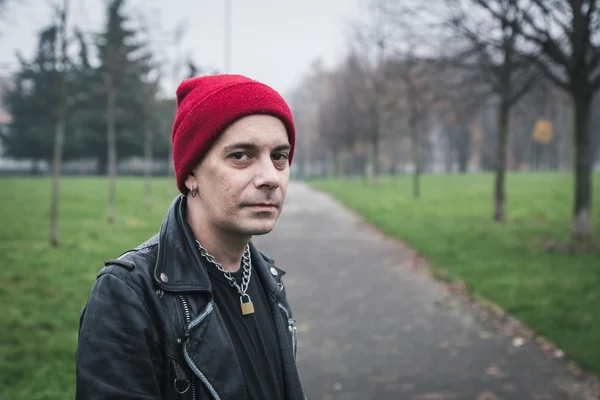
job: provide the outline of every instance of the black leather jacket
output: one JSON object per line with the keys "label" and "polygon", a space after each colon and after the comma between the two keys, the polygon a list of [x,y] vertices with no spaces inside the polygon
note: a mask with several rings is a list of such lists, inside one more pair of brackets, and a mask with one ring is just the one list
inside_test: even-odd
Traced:
{"label": "black leather jacket", "polygon": [[[157,235],[115,260],[107,261],[98,274],[80,318],[78,346],[76,352],[76,400],[128,400],[161,400],[247,399],[245,385],[232,343],[218,309],[212,301],[211,287],[206,266],[199,255],[193,233],[184,220],[185,196],[178,196],[171,205]],[[275,322],[281,351],[286,400],[305,400],[295,363],[296,353],[296,328],[281,279],[285,272],[274,266],[273,261],[251,245],[254,274],[260,279],[265,289]]]}

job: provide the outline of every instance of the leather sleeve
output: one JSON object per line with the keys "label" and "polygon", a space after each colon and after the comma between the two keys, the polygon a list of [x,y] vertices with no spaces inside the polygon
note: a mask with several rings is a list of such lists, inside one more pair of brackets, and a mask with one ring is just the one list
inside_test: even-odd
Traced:
{"label": "leather sleeve", "polygon": [[125,400],[129,399],[144,400],[162,400],[157,372],[161,364],[156,361],[159,356],[157,333],[146,305],[136,291],[119,276],[109,273],[100,276],[93,285],[86,305],[82,311],[79,329],[79,339],[76,354],[76,400]]}

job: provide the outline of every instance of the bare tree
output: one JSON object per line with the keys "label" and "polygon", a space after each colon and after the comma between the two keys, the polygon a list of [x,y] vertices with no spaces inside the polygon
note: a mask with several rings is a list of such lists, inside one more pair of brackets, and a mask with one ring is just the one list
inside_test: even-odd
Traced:
{"label": "bare tree", "polygon": [[151,209],[152,205],[152,180],[153,158],[152,150],[153,148],[153,133],[152,120],[154,116],[155,106],[155,97],[158,90],[158,77],[153,80],[145,84],[146,86],[144,91],[146,95],[144,101],[144,149],[145,171],[145,205],[147,209]]}
{"label": "bare tree", "polygon": [[116,90],[114,80],[110,74],[105,74],[106,104],[107,142],[109,183],[108,196],[108,204],[107,219],[109,223],[114,223],[116,218],[116,190],[117,168],[116,128]]}
{"label": "bare tree", "polygon": [[520,7],[521,23],[513,26],[525,39],[544,55],[538,59],[537,64],[549,79],[571,96],[574,107],[575,116],[574,120],[575,184],[572,229],[572,236],[576,239],[584,239],[590,237],[592,185],[592,148],[590,126],[590,112],[594,96],[600,87],[600,37],[598,33],[600,29],[600,0],[532,0]]}
{"label": "bare tree", "polygon": [[322,100],[317,112],[317,123],[319,135],[322,139],[323,144],[329,151],[333,158],[334,170],[334,175],[339,177],[341,168],[341,157],[344,145],[343,138],[344,123],[346,108],[341,96],[343,89],[338,83],[340,76],[332,74],[329,80],[329,88],[321,88],[325,93],[325,98]]}
{"label": "bare tree", "polygon": [[403,52],[398,59],[394,59],[389,65],[388,79],[400,82],[402,90],[397,92],[395,102],[400,103],[406,118],[407,124],[406,128],[411,145],[411,149],[413,169],[413,196],[418,199],[421,193],[420,178],[423,167],[422,152],[423,143],[426,138],[427,127],[426,122],[430,118],[432,110],[439,99],[437,94],[433,67],[434,63],[430,60],[418,57],[411,49]]}
{"label": "bare tree", "polygon": [[[141,97],[143,120],[144,154],[145,206],[149,211],[152,206],[152,179],[153,163],[154,129],[155,118],[157,109],[157,98],[160,88],[160,81],[165,60],[158,54],[162,54],[160,44],[151,37],[151,32],[156,31],[150,27],[155,27],[157,24],[150,20],[150,16],[142,11],[139,11],[138,16],[140,27],[140,32],[143,37],[146,44],[143,55],[138,59],[140,72],[142,88],[140,92]],[[160,47],[157,51],[151,51],[151,42]]]}
{"label": "bare tree", "polygon": [[[176,88],[181,80],[181,75],[184,64],[181,47],[181,43],[187,32],[188,27],[187,19],[182,19],[176,26],[173,34],[171,46],[174,48],[175,54],[173,55],[171,67],[171,77],[173,86]],[[168,160],[171,166],[167,171],[167,175],[169,178],[175,174],[174,169],[172,149],[170,146]],[[173,107],[172,117],[174,120],[176,113],[176,107]],[[165,131],[166,135],[169,132]]]}
{"label": "bare tree", "polygon": [[[560,116],[561,110],[565,105],[562,101],[563,94],[547,79],[540,79],[539,83],[514,107],[511,120],[511,136],[509,140],[509,153],[512,157],[513,166],[517,168],[524,167],[539,169],[543,164],[545,168],[558,169],[559,147],[563,138]],[[544,138],[537,135],[535,130],[539,123],[545,123],[546,121],[551,122],[553,127],[552,134]],[[569,104],[565,104],[569,112]]]}
{"label": "bare tree", "polygon": [[437,71],[439,76],[437,90],[439,98],[435,111],[443,122],[449,162],[453,163],[455,156],[459,172],[463,174],[467,172],[472,150],[472,135],[470,126],[490,96],[486,84],[481,84],[479,75],[468,73],[461,69],[441,63],[440,67]]}
{"label": "bare tree", "polygon": [[58,6],[55,7],[56,11],[59,16],[58,36],[60,41],[60,58],[58,80],[59,102],[57,106],[57,116],[55,129],[54,146],[52,169],[52,187],[50,217],[50,242],[53,247],[59,246],[59,220],[60,180],[62,161],[63,144],[65,134],[67,103],[66,77],[67,61],[67,19],[69,7],[69,0],[63,0],[62,8]]}
{"label": "bare tree", "polygon": [[326,93],[320,100],[318,111],[318,125],[319,135],[332,156],[335,175],[341,176],[346,169],[343,164],[344,156],[353,153],[355,149],[355,145],[364,125],[364,117],[359,109],[358,100],[363,90],[360,80],[353,79],[355,74],[354,66],[355,58],[351,53],[340,68],[325,75],[320,90]]}
{"label": "bare tree", "polygon": [[[116,196],[117,162],[116,125],[116,118],[117,76],[122,68],[124,52],[123,43],[119,41],[120,37],[113,40],[114,35],[107,34],[105,61],[106,69],[104,75],[104,88],[106,95],[106,114],[107,136],[107,152],[109,183],[108,190],[108,196],[107,219],[108,223],[114,223],[116,218]],[[108,6],[108,28],[107,33],[111,32],[111,29],[116,30],[119,26],[114,26],[121,6],[121,1],[117,0],[113,0]]]}
{"label": "bare tree", "polygon": [[592,105],[591,116],[590,120],[592,149],[592,164],[597,161],[600,161],[600,102],[599,104],[600,97],[596,94]]}
{"label": "bare tree", "polygon": [[192,78],[197,76],[201,71],[199,67],[196,64],[191,57],[189,57],[186,63],[187,69],[188,69],[187,78]]}
{"label": "bare tree", "polygon": [[393,80],[401,83],[402,90],[398,92],[395,101],[402,103],[407,123],[407,130],[410,137],[413,168],[413,196],[418,199],[421,193],[420,178],[423,167],[422,149],[427,140],[427,128],[426,124],[431,115],[431,110],[439,99],[437,92],[437,82],[435,65],[430,56],[434,47],[438,33],[436,29],[438,16],[436,11],[437,1],[432,1],[413,4],[408,4],[396,1],[382,1],[380,5],[382,11],[390,20],[394,28],[393,34],[394,44],[392,60],[388,65],[392,67],[390,72],[386,72],[387,81]]}
{"label": "bare tree", "polygon": [[315,60],[312,64],[308,73],[303,77],[299,86],[291,95],[292,101],[292,106],[297,123],[298,138],[297,139],[297,146],[299,173],[302,177],[312,175],[318,165],[326,164],[322,153],[326,147],[324,138],[320,131],[322,127],[320,119],[321,108],[326,106],[326,98],[331,95],[330,92],[331,85],[329,83],[330,73],[324,69],[320,60]]}
{"label": "bare tree", "polygon": [[352,41],[353,53],[359,54],[359,58],[362,63],[362,69],[367,88],[362,95],[363,107],[367,112],[369,125],[368,139],[371,147],[371,162],[373,170],[374,183],[378,185],[380,172],[380,157],[379,150],[382,137],[381,120],[382,110],[386,87],[386,81],[384,64],[387,53],[393,49],[393,44],[396,27],[393,22],[386,13],[388,1],[384,0],[369,0],[367,9],[370,19],[364,23],[357,23],[352,26]]}
{"label": "bare tree", "polygon": [[129,41],[136,32],[127,30],[123,24],[129,18],[124,15],[125,0],[110,0],[107,4],[107,13],[106,30],[103,34],[104,38],[104,91],[106,95],[107,156],[108,164],[108,195],[107,220],[111,225],[116,219],[116,201],[117,167],[118,158],[117,153],[117,98],[122,92],[119,88],[132,76],[128,76],[133,66],[137,66],[137,62],[131,59],[131,53],[138,48],[138,44],[134,45]]}
{"label": "bare tree", "polygon": [[423,103],[419,101],[419,97],[424,93],[420,93],[417,84],[415,76],[414,78],[416,64],[415,60],[409,56],[405,70],[404,76],[404,80],[406,87],[406,96],[408,112],[409,116],[408,121],[409,135],[411,139],[412,145],[413,163],[414,167],[413,176],[413,195],[416,199],[420,197],[421,156],[420,155],[421,149],[419,129],[420,122],[424,119],[424,115],[427,111]]}
{"label": "bare tree", "polygon": [[450,16],[449,25],[456,29],[457,36],[465,41],[466,50],[459,54],[457,63],[481,73],[490,82],[490,90],[496,95],[498,102],[498,133],[496,163],[496,174],[494,188],[494,198],[493,219],[498,222],[505,219],[505,180],[507,157],[507,148],[510,114],[511,109],[537,81],[538,76],[529,59],[523,56],[518,47],[519,34],[515,27],[523,22],[517,0],[468,0],[466,7],[461,0],[448,0]]}

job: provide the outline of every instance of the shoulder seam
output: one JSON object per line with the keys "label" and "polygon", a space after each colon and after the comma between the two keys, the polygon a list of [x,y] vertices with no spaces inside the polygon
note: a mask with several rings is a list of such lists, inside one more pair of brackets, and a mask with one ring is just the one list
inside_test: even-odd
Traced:
{"label": "shoulder seam", "polygon": [[111,259],[106,261],[105,261],[104,265],[107,266],[111,265],[115,265],[123,267],[132,272],[135,268],[135,264],[132,263],[128,261],[120,259]]}
{"label": "shoulder seam", "polygon": [[152,318],[152,314],[148,306],[144,300],[142,295],[138,290],[125,280],[121,277],[118,275],[111,272],[104,273],[103,276],[112,276],[122,282],[131,290],[136,294],[139,300],[144,306],[146,312],[150,318]]}

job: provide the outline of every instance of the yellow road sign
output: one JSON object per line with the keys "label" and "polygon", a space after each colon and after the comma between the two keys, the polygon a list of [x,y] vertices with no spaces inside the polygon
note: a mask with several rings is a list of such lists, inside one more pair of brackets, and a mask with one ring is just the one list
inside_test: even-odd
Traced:
{"label": "yellow road sign", "polygon": [[546,144],[552,140],[553,133],[553,129],[552,122],[548,120],[540,119],[536,122],[533,133],[533,140],[539,143]]}

